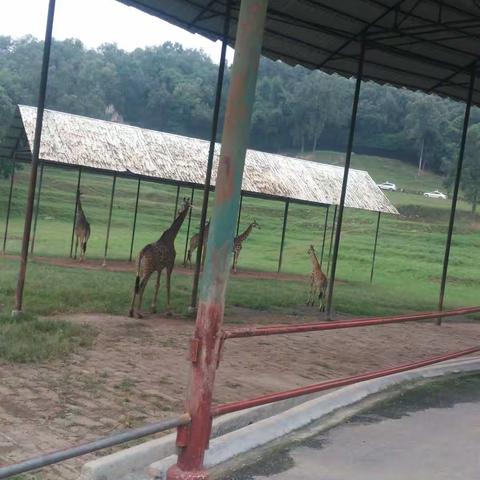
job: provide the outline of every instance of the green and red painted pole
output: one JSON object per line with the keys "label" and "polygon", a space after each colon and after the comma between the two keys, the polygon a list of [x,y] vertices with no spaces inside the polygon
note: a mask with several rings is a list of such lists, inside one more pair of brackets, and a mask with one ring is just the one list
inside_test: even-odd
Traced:
{"label": "green and red painted pole", "polygon": [[242,0],[239,15],[233,66],[225,116],[219,167],[216,184],[214,211],[208,239],[206,262],[201,282],[195,329],[190,351],[191,371],[186,403],[186,408],[191,417],[191,425],[178,430],[177,445],[180,449],[177,464],[168,471],[167,480],[206,480],[209,476],[203,465],[205,451],[208,447],[212,420],[211,411],[212,395],[220,342],[220,331],[223,321],[226,289],[230,270],[230,262],[237,217],[242,180],[250,127],[261,47],[268,0]]}

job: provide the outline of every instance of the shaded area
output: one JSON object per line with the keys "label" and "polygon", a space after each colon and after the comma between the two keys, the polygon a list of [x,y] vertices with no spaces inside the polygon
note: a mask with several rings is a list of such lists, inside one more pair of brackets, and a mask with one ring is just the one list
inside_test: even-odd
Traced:
{"label": "shaded area", "polygon": [[447,378],[406,391],[394,398],[379,404],[354,417],[344,424],[325,432],[276,451],[254,464],[243,468],[227,478],[234,480],[254,480],[268,478],[279,480],[313,479],[318,480],[361,480],[366,479],[398,480],[407,478],[472,480],[477,478],[480,465],[478,454],[478,443],[480,436],[480,374]]}

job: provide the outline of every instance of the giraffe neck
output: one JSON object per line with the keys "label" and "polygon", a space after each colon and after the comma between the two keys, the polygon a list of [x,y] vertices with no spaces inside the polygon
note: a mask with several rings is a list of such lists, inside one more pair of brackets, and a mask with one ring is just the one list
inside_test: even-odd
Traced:
{"label": "giraffe neck", "polygon": [[83,210],[81,203],[80,197],[78,197],[77,210],[78,210],[77,215],[77,222],[82,223],[86,222],[86,217]]}
{"label": "giraffe neck", "polygon": [[253,228],[253,223],[251,223],[244,232],[237,237],[237,239],[239,242],[243,242],[250,234]]}
{"label": "giraffe neck", "polygon": [[173,243],[190,209],[186,208],[182,211],[181,211],[170,227],[163,233],[159,240],[165,242],[171,242]]}
{"label": "giraffe neck", "polygon": [[314,269],[318,269],[320,272],[321,270],[320,264],[317,257],[317,256],[315,252],[310,252],[311,260],[312,260],[312,264],[314,268]]}

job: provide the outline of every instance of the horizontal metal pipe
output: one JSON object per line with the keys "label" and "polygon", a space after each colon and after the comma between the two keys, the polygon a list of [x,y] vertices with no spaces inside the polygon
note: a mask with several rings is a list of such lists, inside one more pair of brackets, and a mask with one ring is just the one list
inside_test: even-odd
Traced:
{"label": "horizontal metal pipe", "polygon": [[341,321],[298,324],[292,325],[274,325],[258,327],[248,327],[225,330],[223,333],[223,339],[234,338],[241,338],[259,336],[264,336],[282,334],[300,333],[318,331],[361,327],[414,321],[471,314],[480,312],[480,305],[473,307],[464,307],[447,311],[439,311],[384,317],[365,318]]}
{"label": "horizontal metal pipe", "polygon": [[247,400],[238,401],[216,406],[212,410],[213,417],[279,401],[348,385],[414,369],[448,360],[475,353],[480,351],[480,346],[434,357],[424,360],[402,365],[348,377],[326,381],[321,383],[286,391],[273,393]]}
{"label": "horizontal metal pipe", "polygon": [[190,423],[190,414],[184,414],[176,418],[161,421],[153,423],[137,428],[121,432],[87,443],[72,447],[62,450],[58,450],[43,454],[25,461],[10,465],[0,467],[0,479],[2,479],[54,464],[76,457],[120,444],[180,426],[187,425]]}

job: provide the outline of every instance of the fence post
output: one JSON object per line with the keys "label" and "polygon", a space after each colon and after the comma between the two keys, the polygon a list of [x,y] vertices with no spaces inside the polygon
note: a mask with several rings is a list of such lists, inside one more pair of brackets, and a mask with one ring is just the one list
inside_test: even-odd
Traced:
{"label": "fence post", "polygon": [[13,190],[15,174],[16,162],[16,152],[13,153],[12,160],[12,167],[10,183],[9,194],[7,208],[5,224],[5,229],[4,233],[2,253],[5,254],[6,250],[6,246],[8,235],[9,220],[10,218]]}
{"label": "fence post", "polygon": [[139,197],[141,181],[141,177],[138,178],[136,197],[133,222],[132,231],[131,243],[129,255],[129,261],[132,261],[133,248],[134,248],[135,233],[137,220],[138,207],[139,201]]}
{"label": "fence post", "polygon": [[288,214],[289,204],[289,200],[286,200],[285,204],[282,231],[280,250],[279,256],[278,267],[278,268],[277,272],[280,273],[282,265],[283,255],[285,236],[287,225]]}
{"label": "fence post", "polygon": [[214,212],[208,240],[207,255],[201,284],[194,336],[191,346],[190,357],[192,364],[186,403],[187,410],[192,420],[189,428],[179,430],[176,443],[180,448],[177,464],[168,471],[167,480],[203,480],[209,477],[203,465],[205,451],[208,446],[211,429],[211,401],[220,344],[219,332],[222,326],[225,303],[225,295],[230,267],[229,261],[231,254],[250,127],[261,46],[268,0],[241,0],[237,31],[235,53],[226,110],[219,167],[216,184]]}
{"label": "fence post", "polygon": [[110,233],[111,224],[113,208],[114,197],[117,177],[114,173],[112,184],[111,196],[109,210],[109,214],[108,219],[106,236],[104,252],[104,256],[102,266],[105,267],[106,265],[106,261],[108,249]]}
{"label": "fence post", "polygon": [[381,212],[378,212],[378,215],[376,227],[376,231],[374,243],[373,253],[372,258],[372,262],[370,278],[370,283],[374,282],[373,281],[374,272],[375,266],[376,256],[378,240],[379,230],[380,226]]}
{"label": "fence post", "polygon": [[42,160],[40,168],[40,174],[39,183],[37,191],[37,195],[35,208],[35,212],[33,224],[33,231],[30,248],[30,253],[33,255],[36,236],[38,218],[39,214],[40,205],[41,193],[43,182],[44,167],[44,163]]}

